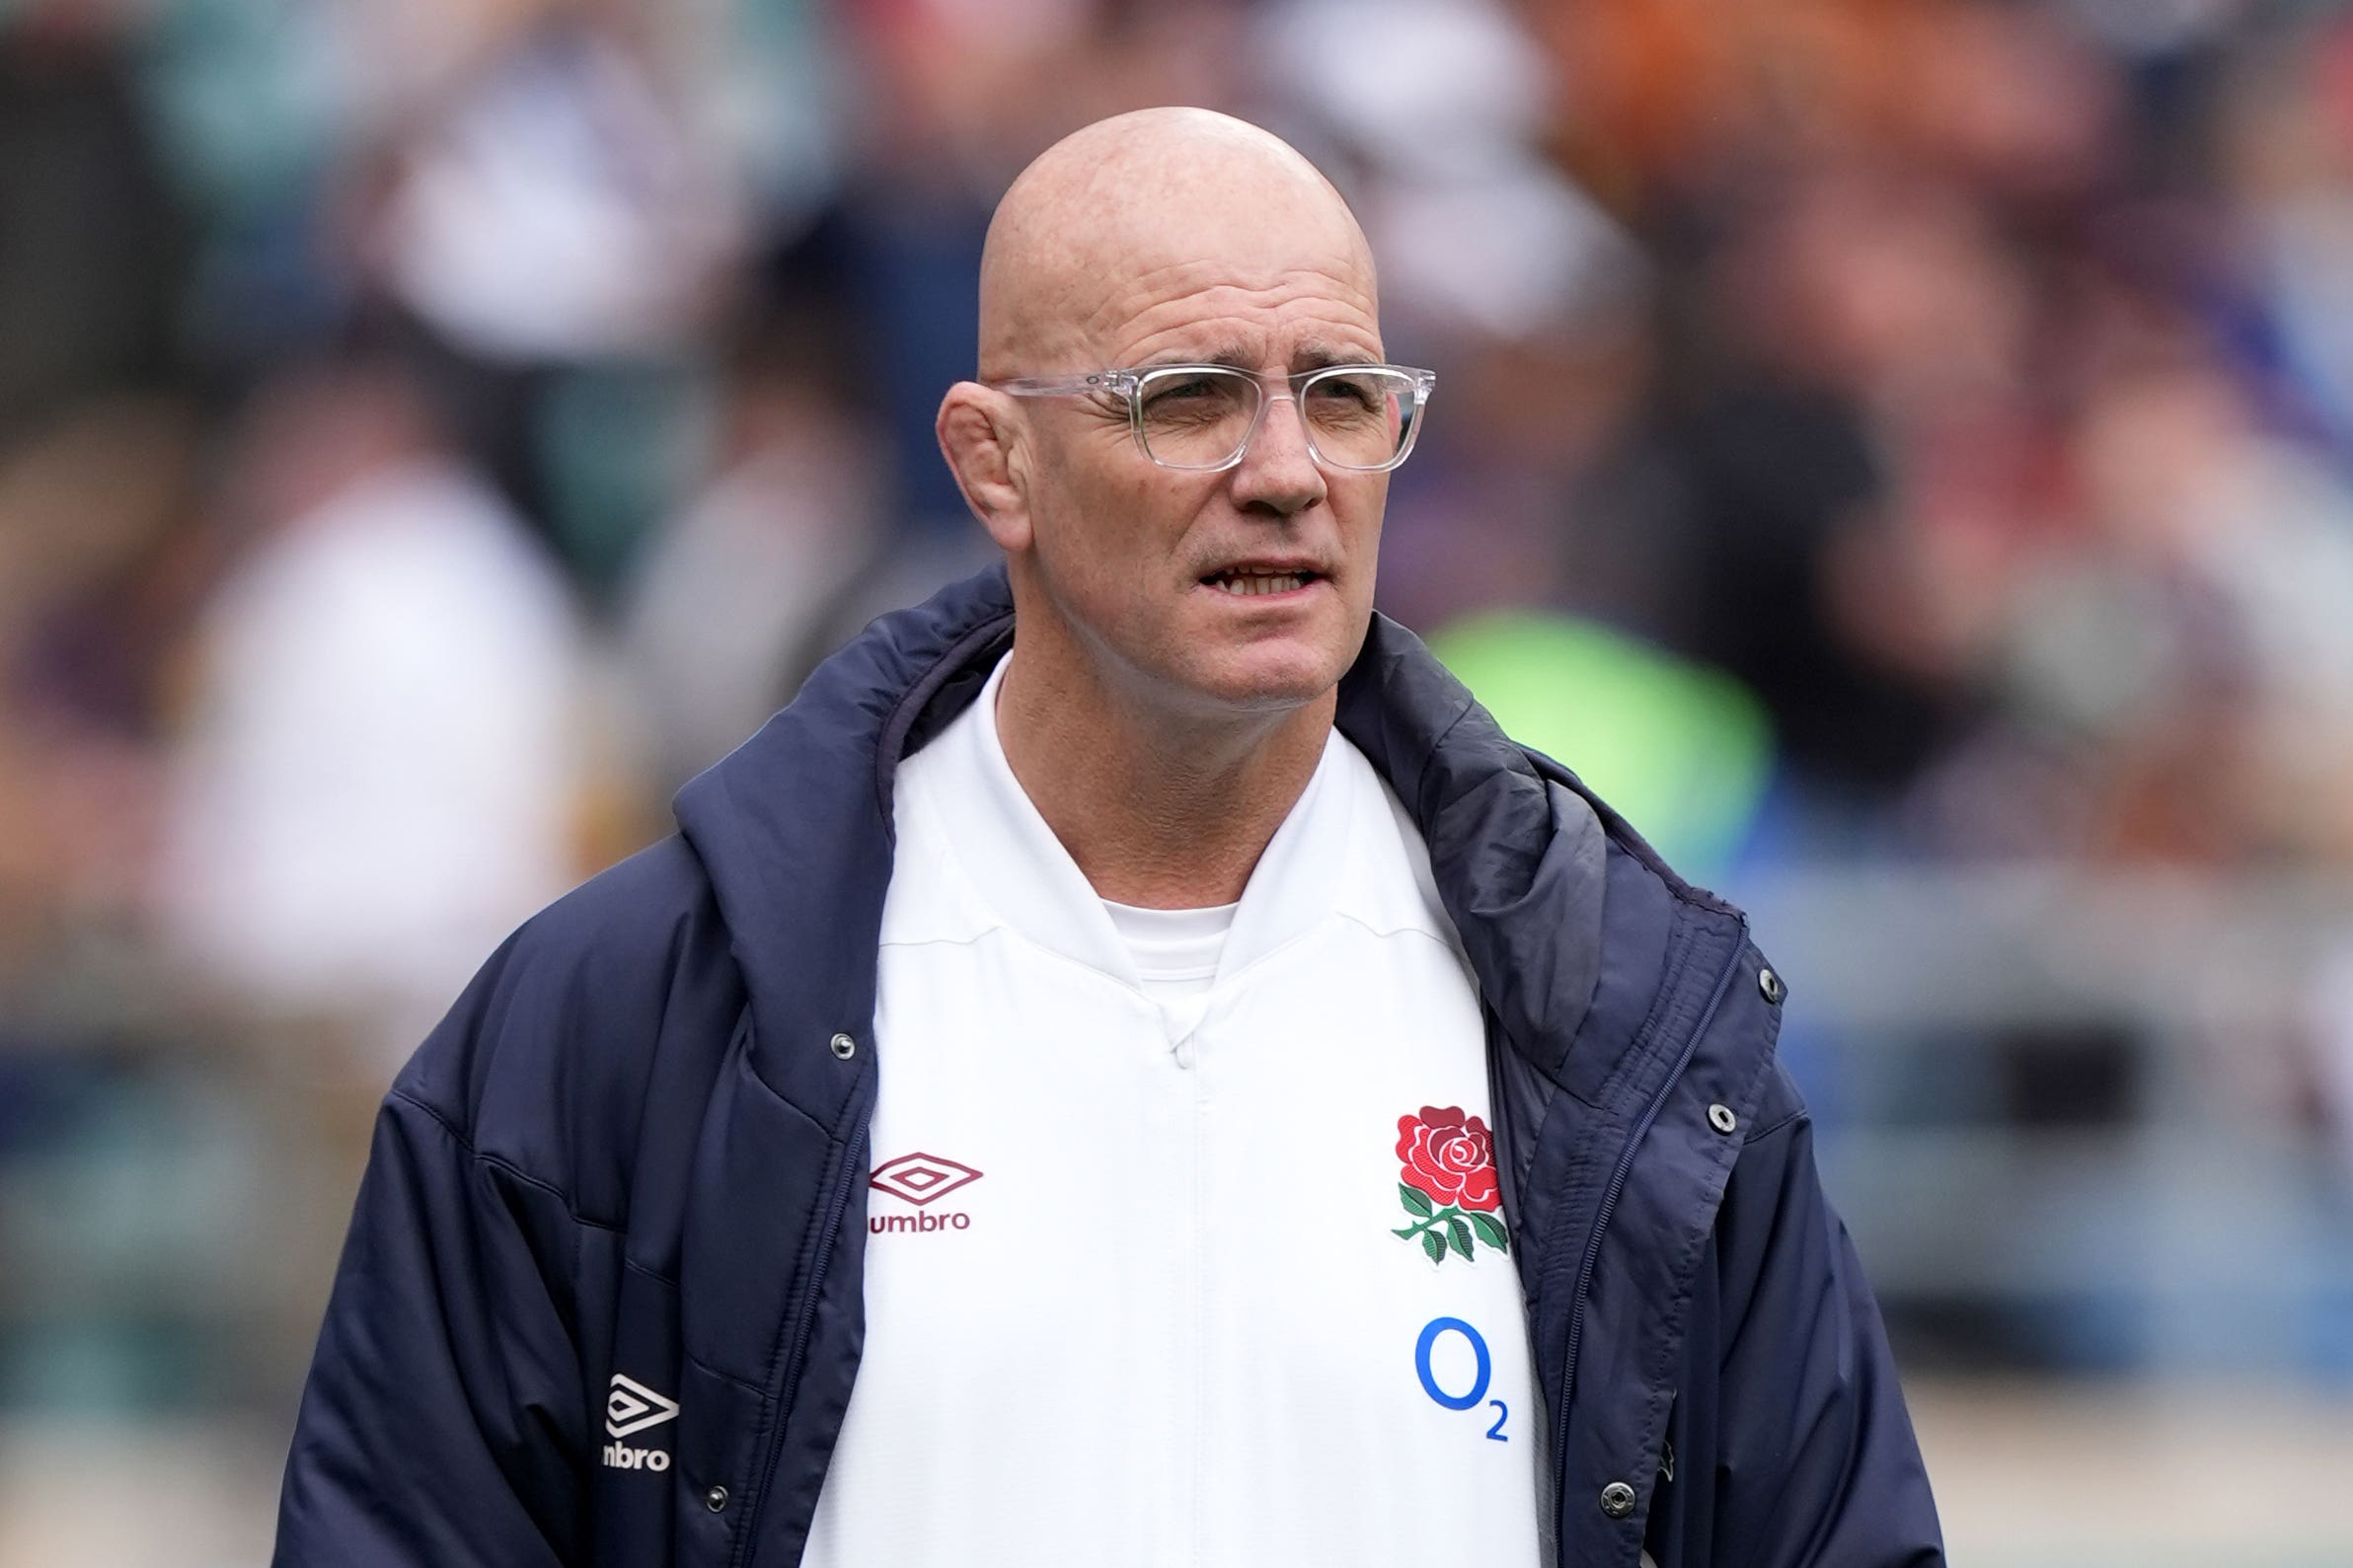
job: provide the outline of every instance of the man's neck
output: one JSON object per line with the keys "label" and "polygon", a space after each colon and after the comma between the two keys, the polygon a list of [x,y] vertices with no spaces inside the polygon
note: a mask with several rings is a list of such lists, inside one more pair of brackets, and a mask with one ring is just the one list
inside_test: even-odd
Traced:
{"label": "man's neck", "polygon": [[993,717],[1015,778],[1100,897],[1122,904],[1165,909],[1208,907],[1237,901],[1264,849],[1306,789],[1326,749],[1337,698],[1331,693],[1302,708],[1276,713],[1216,716],[1151,714],[1085,680],[1058,679],[1050,661],[1023,662],[1016,648]]}

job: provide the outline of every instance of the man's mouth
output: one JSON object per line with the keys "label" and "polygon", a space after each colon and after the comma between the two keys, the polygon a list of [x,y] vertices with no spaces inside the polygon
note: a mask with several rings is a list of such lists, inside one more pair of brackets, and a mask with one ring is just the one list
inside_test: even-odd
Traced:
{"label": "man's mouth", "polygon": [[1317,573],[1302,568],[1281,569],[1242,566],[1211,574],[1202,579],[1204,585],[1235,596],[1261,596],[1296,591],[1320,579]]}

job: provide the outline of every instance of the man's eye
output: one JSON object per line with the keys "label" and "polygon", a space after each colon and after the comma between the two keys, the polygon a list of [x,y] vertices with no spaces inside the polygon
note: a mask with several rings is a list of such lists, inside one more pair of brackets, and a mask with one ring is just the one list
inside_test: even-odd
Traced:
{"label": "man's eye", "polygon": [[1183,419],[1221,416],[1238,406],[1239,398],[1234,386],[1223,378],[1205,376],[1155,383],[1144,398],[1143,411],[1149,419]]}
{"label": "man's eye", "polygon": [[1339,414],[1375,412],[1382,406],[1383,394],[1373,381],[1352,378],[1334,377],[1315,383],[1307,395],[1320,411]]}
{"label": "man's eye", "polygon": [[1226,395],[1224,389],[1212,378],[1195,378],[1190,380],[1157,383],[1147,400],[1147,407],[1198,402]]}

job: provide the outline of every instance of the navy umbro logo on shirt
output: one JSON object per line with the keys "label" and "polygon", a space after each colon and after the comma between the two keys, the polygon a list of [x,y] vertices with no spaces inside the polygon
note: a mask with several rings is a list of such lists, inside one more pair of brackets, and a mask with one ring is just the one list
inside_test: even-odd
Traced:
{"label": "navy umbro logo on shirt", "polygon": [[[983,1172],[956,1161],[921,1152],[896,1157],[873,1169],[869,1180],[873,1188],[921,1209],[981,1178]],[[888,1214],[870,1217],[870,1231],[876,1234],[893,1232],[933,1232],[946,1230],[967,1230],[972,1218],[963,1212],[941,1214],[924,1212],[915,1214]]]}

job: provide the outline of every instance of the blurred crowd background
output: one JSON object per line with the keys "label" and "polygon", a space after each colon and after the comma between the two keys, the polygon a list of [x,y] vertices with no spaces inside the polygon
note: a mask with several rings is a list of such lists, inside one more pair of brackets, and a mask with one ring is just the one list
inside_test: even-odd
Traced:
{"label": "blurred crowd background", "polygon": [[1425,437],[1394,485],[1381,594],[1524,737],[1576,766],[1688,872],[1748,906],[1794,990],[1784,1050],[1819,1111],[1828,1177],[1879,1284],[1960,1562],[2313,1568],[2353,1563],[2353,25],[2340,5],[2181,0],[0,0],[0,1564],[184,1565],[262,1560],[280,1456],[377,1098],[408,1050],[507,929],[567,886],[665,832],[669,792],[747,734],[863,622],[985,561],[930,435],[939,394],[971,368],[976,264],[987,213],[1014,173],[1059,134],[1122,108],[1201,103],[1275,128],[1332,174],[1373,237],[1392,358],[1439,373]]}

